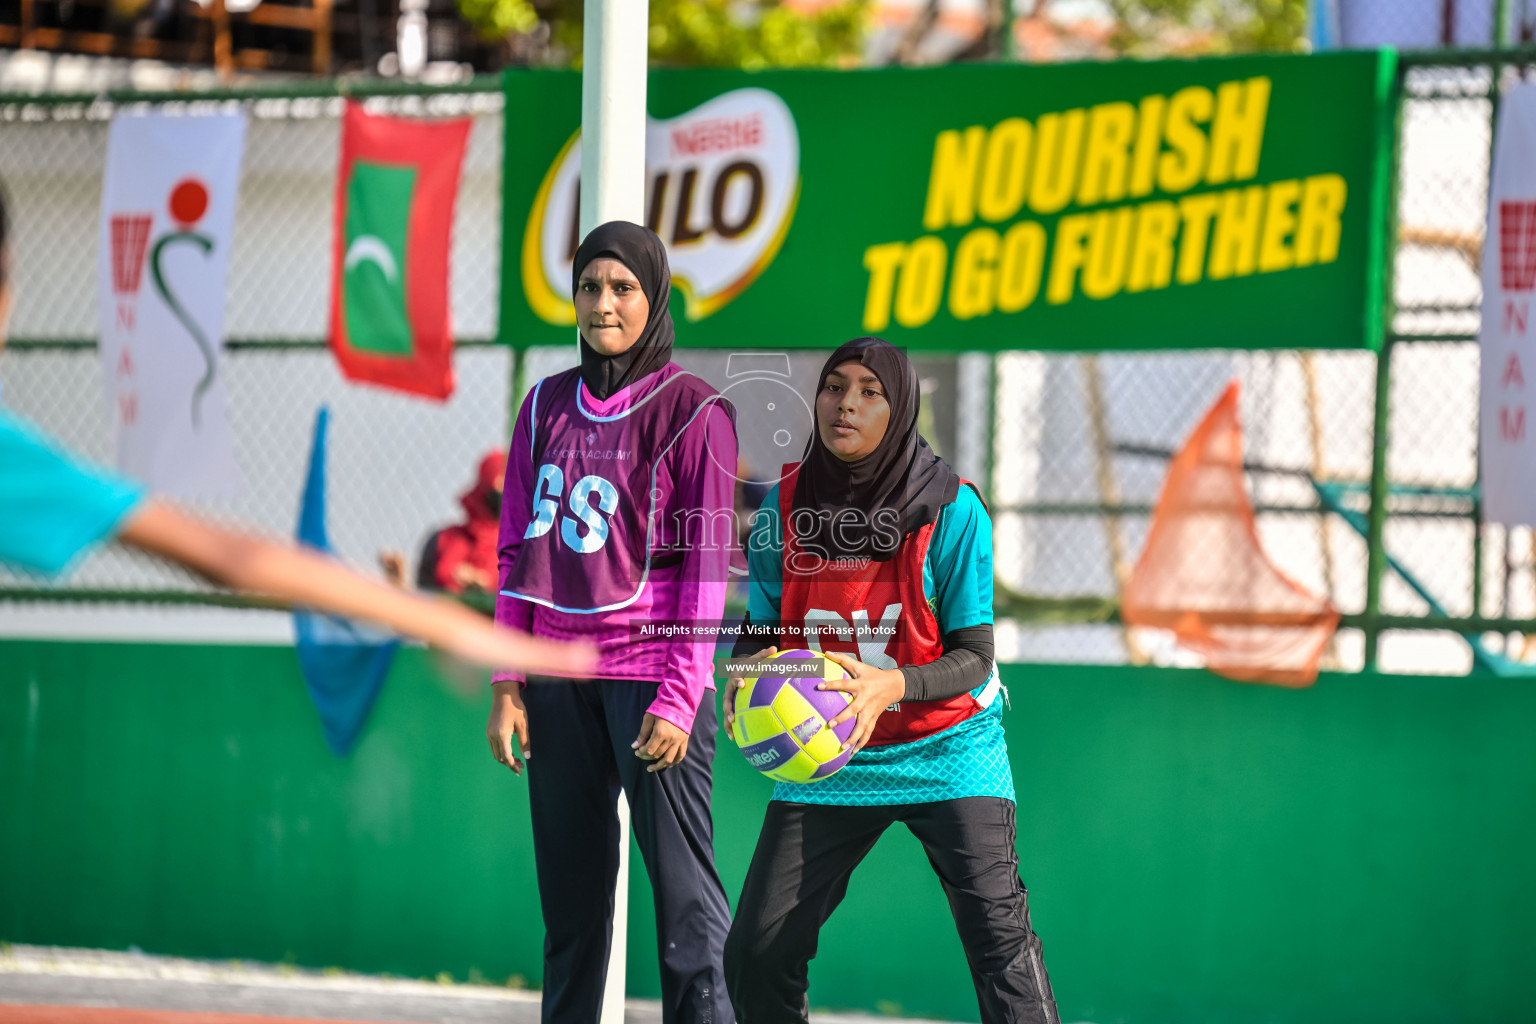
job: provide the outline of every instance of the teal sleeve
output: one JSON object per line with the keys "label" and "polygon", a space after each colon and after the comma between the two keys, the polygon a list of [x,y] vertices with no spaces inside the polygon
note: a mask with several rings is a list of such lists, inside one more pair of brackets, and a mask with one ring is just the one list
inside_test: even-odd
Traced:
{"label": "teal sleeve", "polygon": [[0,563],[48,575],[62,574],[81,554],[113,535],[124,518],[143,500],[144,492],[138,485],[80,461],[25,421],[0,411]]}
{"label": "teal sleeve", "polygon": [[748,545],[748,610],[753,622],[777,621],[780,617],[782,590],[782,550],[783,546],[782,525],[779,513],[779,489],[776,484],[768,493],[754,517]]}
{"label": "teal sleeve", "polygon": [[984,504],[971,487],[962,485],[955,501],[943,507],[935,525],[924,566],[924,591],[943,633],[993,622],[993,583],[992,524]]}

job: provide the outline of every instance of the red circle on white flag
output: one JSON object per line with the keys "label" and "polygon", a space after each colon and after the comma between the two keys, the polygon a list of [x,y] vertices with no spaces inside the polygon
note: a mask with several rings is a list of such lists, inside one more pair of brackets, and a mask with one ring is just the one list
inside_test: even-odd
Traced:
{"label": "red circle on white flag", "polygon": [[195,178],[186,178],[179,182],[171,193],[169,205],[171,215],[178,225],[184,228],[193,226],[206,212],[209,199],[207,188]]}

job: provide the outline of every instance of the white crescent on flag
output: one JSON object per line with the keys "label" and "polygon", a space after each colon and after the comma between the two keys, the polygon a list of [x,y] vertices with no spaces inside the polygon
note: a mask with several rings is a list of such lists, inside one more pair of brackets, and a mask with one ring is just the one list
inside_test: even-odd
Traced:
{"label": "white crescent on flag", "polygon": [[344,258],[344,269],[350,271],[362,262],[371,260],[378,265],[388,281],[392,283],[398,279],[399,275],[398,265],[393,254],[385,243],[376,235],[361,235],[354,239],[349,246]]}

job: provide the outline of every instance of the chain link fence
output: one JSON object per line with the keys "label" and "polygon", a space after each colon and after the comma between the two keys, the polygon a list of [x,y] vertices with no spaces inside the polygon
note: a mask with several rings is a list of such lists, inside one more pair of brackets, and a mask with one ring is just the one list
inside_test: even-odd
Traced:
{"label": "chain link fence", "polygon": [[[1403,70],[1396,216],[1398,242],[1393,270],[1391,376],[1386,472],[1391,488],[1383,537],[1386,552],[1401,567],[1384,577],[1380,611],[1385,614],[1470,616],[1480,611],[1474,598],[1481,537],[1503,532],[1498,527],[1478,528],[1479,509],[1476,501],[1479,364],[1476,336],[1480,320],[1480,268],[1492,150],[1495,68],[1487,65],[1454,66],[1408,66]],[[1466,670],[1473,662],[1467,642],[1449,633],[1390,631],[1382,635],[1383,664]]]}
{"label": "chain link fence", "polygon": [[[345,382],[325,346],[342,98],[331,96],[159,104],[168,111],[242,107],[249,118],[231,260],[226,318],[229,412],[245,486],[243,496],[197,503],[200,512],[280,537],[294,533],[316,411],[324,404],[332,410],[328,493],[333,544],[349,561],[366,566],[385,548],[413,554],[431,528],[459,519],[457,496],[471,484],[478,459],[507,438],[513,376],[512,353],[494,344],[499,286],[502,95],[498,89],[367,99],[371,112],[473,118],[454,221],[451,290],[458,388],[444,406]],[[95,346],[98,223],[108,127],[116,107],[108,102],[54,103],[0,103],[0,174],[11,195],[16,303],[2,375],[7,405],[95,461],[111,464],[113,439]],[[87,558],[64,585],[71,590],[109,590],[153,594],[206,592],[210,589],[184,572],[123,549],[110,548]],[[0,587],[32,587],[42,582],[0,570]]]}
{"label": "chain link fence", "polygon": [[[1536,611],[1536,580],[1530,529],[1480,523],[1478,499],[1479,350],[1476,339],[1481,321],[1481,270],[1498,95],[1529,71],[1515,61],[1427,56],[1407,60],[1402,83],[1393,331],[1387,473],[1393,487],[1384,537],[1385,551],[1403,567],[1386,578],[1380,611],[1388,616],[1436,614],[1429,597],[1449,615],[1530,619]],[[1420,660],[1434,647],[1459,650],[1470,665],[1470,648],[1453,634],[1387,632],[1382,650]],[[1488,635],[1481,639],[1486,648],[1515,658],[1524,655],[1524,637]]]}
{"label": "chain link fence", "polygon": [[[1364,352],[1220,352],[1068,355],[1012,353],[999,357],[993,498],[1000,616],[1011,606],[1026,611],[999,626],[999,645],[1023,661],[1177,661],[1177,655],[1159,636],[1105,622],[1079,621],[1112,618],[1118,589],[1142,549],[1171,455],[1233,379],[1241,381],[1246,453],[1260,532],[1266,550],[1289,576],[1332,597],[1343,610],[1362,610],[1365,596],[1365,541],[1336,517],[1321,514],[1310,479],[1366,482],[1370,474],[1375,359]],[[1345,637],[1336,647],[1359,647],[1358,637]]]}
{"label": "chain link fence", "polygon": [[[1349,617],[1367,614],[1369,559],[1366,537],[1320,504],[1312,481],[1338,484],[1348,509],[1367,517],[1377,419],[1377,357],[1371,353],[1286,351],[1074,356],[1014,353],[998,360],[995,508],[999,583],[1022,594],[1042,618],[1104,615],[1145,539],[1167,459],[1231,379],[1242,381],[1250,491],[1266,551],[1285,573],[1330,598]],[[1479,524],[1477,454],[1481,261],[1497,92],[1524,72],[1506,60],[1424,56],[1404,58],[1397,177],[1385,473],[1388,489],[1382,545],[1389,559],[1377,610],[1381,615],[1528,618],[1536,613],[1536,546],[1529,530]],[[1179,661],[1182,656],[1158,635],[1105,623],[1043,624],[1020,617],[999,626],[1000,649],[1021,661]],[[1390,671],[1460,673],[1473,665],[1472,647],[1456,632],[1390,629],[1381,634],[1378,665]],[[1366,662],[1367,636],[1358,629],[1343,629],[1324,656],[1324,668],[1358,669]],[[1522,656],[1524,637],[1481,637],[1489,651]]]}
{"label": "chain link fence", "polygon": [[[1368,545],[1358,530],[1320,506],[1313,481],[1337,484],[1349,509],[1367,515],[1375,449],[1377,357],[1370,353],[1298,350],[921,356],[927,436],[990,496],[995,527],[999,657],[1023,661],[1179,662],[1180,654],[1156,634],[1129,633],[1114,620],[1119,584],[1139,556],[1170,456],[1232,379],[1240,380],[1252,498],[1266,550],[1283,571],[1357,618],[1368,611]],[[501,93],[483,89],[370,99],[374,110],[474,117],[454,229],[452,312],[458,341],[458,391],[444,407],[343,382],[324,347],[340,98],[248,99],[249,129],[228,295],[228,396],[247,493],[203,510],[281,536],[293,532],[314,413],[323,402],[333,409],[330,528],[341,555],[364,566],[386,547],[413,555],[432,528],[457,518],[457,500],[482,452],[506,440],[516,377],[529,382],[574,364],[574,348],[530,349],[518,356],[494,344],[500,255]],[[1519,73],[1510,65],[1404,60],[1398,175],[1386,473],[1390,488],[1383,546],[1402,571],[1385,574],[1378,612],[1405,615],[1442,614],[1531,617],[1536,611],[1530,531],[1476,526],[1479,272],[1497,84]],[[3,372],[9,406],[93,458],[110,462],[110,430],[94,348],[96,232],[110,103],[0,105],[0,172],[13,197],[18,304]],[[70,589],[189,593],[201,586],[185,575],[115,549],[90,557],[69,580]],[[1379,663],[1390,670],[1460,672],[1471,665],[1470,647],[1457,634],[1391,630],[1383,635]],[[743,454],[760,474],[798,456],[804,433],[774,449],[748,418],[742,422]],[[1358,668],[1365,662],[1366,635],[1343,629],[1325,656],[1324,667]],[[727,353],[680,349],[679,361],[720,387],[729,382]],[[788,370],[796,390],[809,395],[822,356],[794,354]],[[0,574],[0,587],[36,587],[41,582]]]}

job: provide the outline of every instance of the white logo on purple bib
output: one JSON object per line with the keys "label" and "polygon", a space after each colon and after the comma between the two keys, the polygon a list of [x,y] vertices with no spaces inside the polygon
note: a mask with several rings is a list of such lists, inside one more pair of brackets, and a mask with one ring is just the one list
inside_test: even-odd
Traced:
{"label": "white logo on purple bib", "polygon": [[[572,515],[561,517],[560,538],[568,548],[582,554],[594,553],[602,548],[609,536],[609,523],[602,513],[611,516],[617,508],[619,495],[614,485],[599,475],[587,475],[578,480],[571,490],[569,504]],[[524,540],[541,537],[553,527],[563,489],[563,473],[558,466],[546,463],[539,468],[534,491],[533,519],[524,533]],[[586,526],[586,532],[581,534],[578,522]],[[593,496],[597,507],[593,507]]]}

